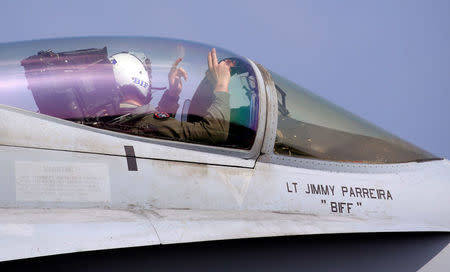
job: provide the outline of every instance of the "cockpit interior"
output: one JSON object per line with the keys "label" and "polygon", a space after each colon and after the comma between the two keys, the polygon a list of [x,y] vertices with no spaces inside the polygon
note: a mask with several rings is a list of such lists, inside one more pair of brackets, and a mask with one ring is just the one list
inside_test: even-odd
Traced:
{"label": "cockpit interior", "polygon": [[[11,106],[101,129],[142,137],[206,145],[212,145],[222,148],[251,150],[259,133],[265,134],[268,113],[262,111],[266,99],[261,99],[262,95],[276,96],[277,105],[276,135],[273,153],[282,156],[346,162],[384,164],[438,159],[435,156],[369,123],[271,71],[263,84],[257,80],[258,66],[249,59],[219,48],[217,54],[219,62],[229,61],[234,64],[230,69],[229,97],[227,114],[215,118],[225,118],[227,124],[226,141],[206,141],[202,138],[179,138],[169,134],[158,133],[158,126],[151,131],[123,124],[120,120],[153,113],[154,118],[171,118],[180,124],[197,124],[202,127],[213,102],[213,90],[209,87],[206,75],[208,71],[207,56],[211,46],[186,41],[156,38],[125,37],[121,38],[94,37],[35,41],[15,44],[3,44],[0,56],[0,104]],[[181,67],[184,72],[178,78],[180,89],[178,97],[167,95],[170,88],[170,72]],[[273,81],[274,91],[267,90],[272,85],[268,81]],[[212,130],[223,129],[213,126]]]}

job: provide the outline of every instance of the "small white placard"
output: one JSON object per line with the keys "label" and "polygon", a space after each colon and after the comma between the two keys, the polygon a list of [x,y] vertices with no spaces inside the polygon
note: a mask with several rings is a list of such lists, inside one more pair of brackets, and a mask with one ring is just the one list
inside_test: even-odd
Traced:
{"label": "small white placard", "polygon": [[109,170],[107,165],[96,163],[49,162],[15,161],[16,190],[16,201],[23,201],[65,202],[110,202],[110,193]]}

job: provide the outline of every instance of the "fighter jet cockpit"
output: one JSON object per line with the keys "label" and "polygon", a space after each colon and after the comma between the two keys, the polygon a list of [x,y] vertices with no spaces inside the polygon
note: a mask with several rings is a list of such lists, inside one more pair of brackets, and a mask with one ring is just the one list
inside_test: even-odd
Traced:
{"label": "fighter jet cockpit", "polygon": [[[261,152],[262,141],[273,149],[263,151],[275,156],[358,163],[374,163],[378,164],[433,160],[435,156],[398,138],[315,95],[311,92],[243,57],[222,49],[187,41],[156,38],[128,37],[116,38],[103,37],[99,38],[76,38],[35,41],[4,45],[0,53],[0,104],[6,105],[73,122],[105,131],[113,131],[121,134],[175,142],[191,143],[248,152],[241,157],[255,159]],[[226,87],[218,90],[217,72],[213,66],[226,66]],[[268,107],[271,103],[276,106]]]}
{"label": "fighter jet cockpit", "polygon": [[258,123],[258,90],[253,68],[246,59],[221,49],[214,52],[217,63],[227,62],[229,72],[228,94],[215,98],[214,82],[208,78],[208,54],[212,47],[189,42],[154,38],[104,39],[87,38],[34,42],[32,47],[19,50],[12,48],[10,54],[20,61],[20,65],[2,66],[2,77],[8,77],[8,82],[15,78],[17,84],[0,93],[0,103],[9,105],[93,127],[139,136],[243,149],[250,149],[254,140]]}

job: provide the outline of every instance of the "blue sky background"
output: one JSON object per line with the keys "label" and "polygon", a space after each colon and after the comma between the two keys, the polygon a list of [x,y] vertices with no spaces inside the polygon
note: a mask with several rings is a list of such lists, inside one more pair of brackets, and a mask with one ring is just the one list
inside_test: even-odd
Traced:
{"label": "blue sky background", "polygon": [[272,1],[263,0],[257,1],[154,1],[150,0],[106,1],[85,0],[71,1],[42,0],[38,1],[2,0],[0,11],[0,42],[60,37],[105,35],[159,36],[186,39],[216,45],[248,57],[276,72],[377,125],[439,156],[450,159],[450,0],[389,0],[367,1],[348,0]]}

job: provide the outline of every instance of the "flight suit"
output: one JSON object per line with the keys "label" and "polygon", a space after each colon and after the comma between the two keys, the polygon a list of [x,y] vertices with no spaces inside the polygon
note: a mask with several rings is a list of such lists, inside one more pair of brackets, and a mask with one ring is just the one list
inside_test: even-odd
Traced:
{"label": "flight suit", "polygon": [[162,97],[158,104],[157,111],[160,111],[168,113],[174,116],[175,116],[176,113],[179,107],[178,100],[179,100],[179,96],[176,96],[176,97],[168,95],[168,92],[166,92]]}
{"label": "flight suit", "polygon": [[179,96],[173,96],[169,95],[169,91],[166,91],[161,98],[156,109],[149,103],[139,107],[135,109],[130,113],[135,114],[140,114],[145,113],[154,112],[158,111],[168,113],[172,116],[175,116],[177,111],[179,107],[178,100],[179,100]]}
{"label": "flight suit", "polygon": [[[162,112],[145,113],[132,115],[110,124],[110,128],[115,130],[120,127],[123,132],[146,137],[161,138],[187,142],[191,142],[209,144],[219,144],[225,142],[228,136],[230,116],[229,93],[223,92],[219,92],[213,91],[213,99],[211,104],[206,111],[206,115],[198,122],[182,122],[174,118],[172,114],[166,116],[159,114]],[[162,108],[160,103],[158,110]],[[123,131],[125,129],[128,131]]]}

